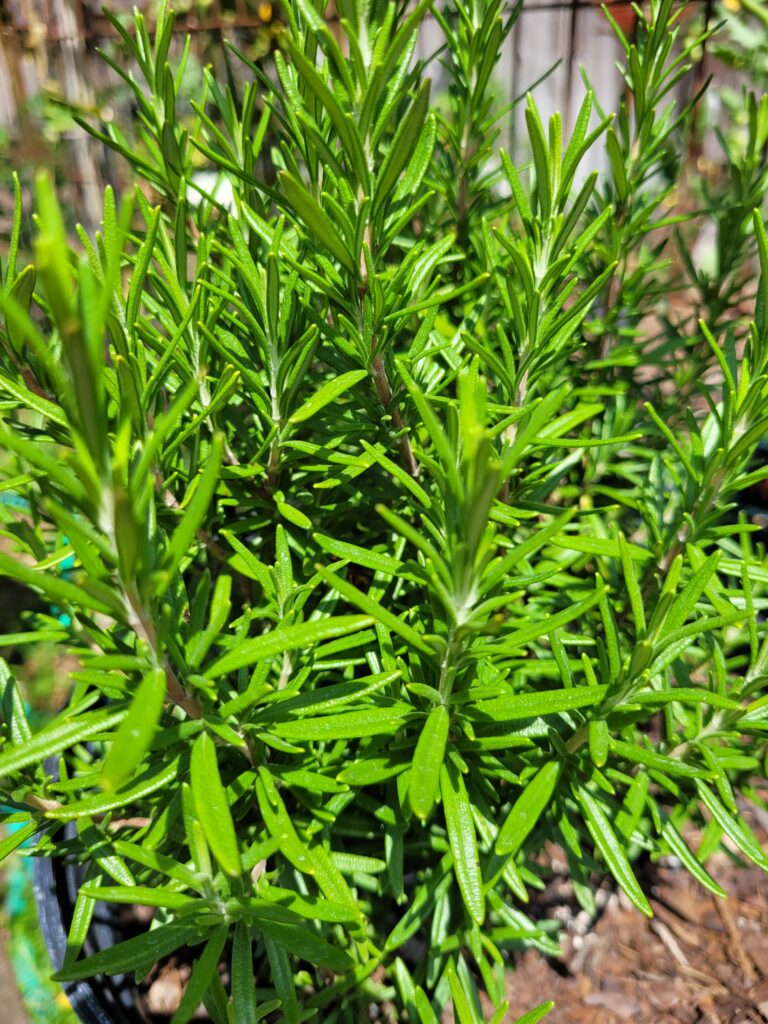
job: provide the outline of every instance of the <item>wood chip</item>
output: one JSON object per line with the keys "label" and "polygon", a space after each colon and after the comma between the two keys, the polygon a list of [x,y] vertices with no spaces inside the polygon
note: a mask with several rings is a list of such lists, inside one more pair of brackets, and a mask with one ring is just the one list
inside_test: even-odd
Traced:
{"label": "wood chip", "polygon": [[679,940],[696,949],[704,948],[705,943],[699,932],[685,923],[677,914],[671,911],[662,903],[657,900],[652,900],[652,908],[657,918],[664,922],[671,930]]}
{"label": "wood chip", "polygon": [[747,956],[742,942],[740,930],[734,918],[731,901],[715,899],[715,905],[729,935],[731,946],[731,951],[741,969],[745,985],[748,989],[755,982],[755,972],[751,961]]}
{"label": "wood chip", "polygon": [[683,966],[690,967],[689,961],[668,926],[658,919],[653,919],[650,924],[651,929],[659,938],[677,962]]}

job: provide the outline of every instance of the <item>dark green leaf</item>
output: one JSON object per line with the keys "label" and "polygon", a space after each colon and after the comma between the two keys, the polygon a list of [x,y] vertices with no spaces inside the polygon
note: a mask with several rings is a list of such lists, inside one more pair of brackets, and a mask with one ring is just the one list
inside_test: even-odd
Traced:
{"label": "dark green leaf", "polygon": [[194,925],[173,923],[161,926],[85,958],[56,972],[53,977],[56,981],[65,982],[90,978],[99,974],[113,975],[126,973],[154,965],[162,958],[187,945],[196,945],[204,939],[204,932]]}

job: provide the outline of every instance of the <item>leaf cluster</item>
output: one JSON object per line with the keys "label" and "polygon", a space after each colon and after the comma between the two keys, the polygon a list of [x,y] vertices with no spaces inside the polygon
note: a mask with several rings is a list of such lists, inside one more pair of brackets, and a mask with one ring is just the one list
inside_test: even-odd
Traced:
{"label": "leaf cluster", "polygon": [[[182,129],[174,116],[182,76],[168,67],[168,14],[151,36],[140,17],[122,38],[137,71],[118,69],[139,91],[144,149],[134,154],[113,130],[92,130],[132,161],[140,188],[120,202],[107,190],[101,231],[70,244],[51,183],[38,180],[35,251],[20,271],[21,193],[0,282],[0,486],[19,500],[2,508],[1,573],[40,593],[49,604],[12,643],[59,643],[79,659],[67,708],[33,733],[11,670],[3,664],[0,792],[23,829],[1,841],[3,855],[35,835],[38,855],[74,857],[87,866],[59,979],[134,972],[141,979],[159,959],[191,945],[195,964],[173,1024],[185,1024],[203,1001],[213,1022],[354,1021],[372,1000],[402,1019],[434,1024],[450,1000],[460,1024],[484,1021],[480,992],[490,995],[494,1024],[508,1018],[503,983],[512,953],[529,946],[557,954],[557,930],[525,911],[531,892],[547,883],[539,852],[547,840],[563,849],[579,904],[593,914],[595,882],[609,873],[641,913],[652,913],[635,868],[640,858],[674,854],[701,884],[722,896],[705,862],[722,843],[767,870],[768,860],[742,811],[742,797],[761,803],[768,720],[768,575],[764,547],[737,508],[740,493],[768,475],[753,457],[768,428],[768,244],[759,212],[749,211],[750,245],[736,247],[746,271],[753,248],[759,261],[757,295],[743,340],[723,327],[724,308],[695,328],[702,370],[692,384],[698,402],[681,411],[672,368],[646,315],[668,277],[651,282],[659,251],[648,238],[669,225],[676,138],[690,111],[667,100],[691,63],[674,45],[679,14],[668,0],[653,3],[635,43],[622,38],[629,99],[612,121],[588,92],[569,140],[556,114],[545,127],[532,95],[525,100],[531,163],[497,153],[491,75],[509,27],[496,0],[451,4],[438,14],[454,83],[451,103],[437,106],[414,47],[429,5],[336,0],[344,46],[313,0],[295,0],[273,64],[239,56],[253,78],[242,90],[209,72],[194,124]],[[153,927],[107,951],[80,958],[98,902],[153,906]],[[193,184],[192,151],[231,187],[230,206]],[[587,154],[605,144],[611,169],[606,176],[585,173]],[[518,1023],[534,1024],[550,1007],[542,1003]]]}

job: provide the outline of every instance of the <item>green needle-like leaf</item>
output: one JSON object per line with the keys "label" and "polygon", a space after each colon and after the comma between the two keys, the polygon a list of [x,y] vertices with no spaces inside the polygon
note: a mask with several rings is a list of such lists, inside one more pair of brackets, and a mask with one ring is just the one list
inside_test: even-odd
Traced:
{"label": "green needle-like leaf", "polygon": [[293,424],[301,423],[312,418],[329,403],[333,402],[367,376],[367,371],[359,370],[347,373],[327,382],[295,411],[290,417],[289,422]]}
{"label": "green needle-like leaf", "polygon": [[59,970],[53,976],[56,981],[63,982],[75,981],[101,974],[115,975],[128,973],[142,967],[154,966],[160,959],[187,945],[198,945],[204,938],[203,930],[194,925],[173,923],[160,926],[136,937],[124,941],[111,948],[100,951],[86,958]]}
{"label": "green needle-like leaf", "polygon": [[442,705],[437,705],[429,714],[419,737],[414,754],[410,773],[409,798],[411,809],[422,820],[426,820],[430,814],[436,799],[447,739],[450,719],[447,709]]}
{"label": "green needle-like leaf", "polygon": [[165,569],[170,579],[187,553],[191,543],[207,514],[218,482],[224,445],[223,435],[217,434],[213,439],[211,450],[193,496],[187,507],[179,524],[174,531],[167,554]]}
{"label": "green needle-like leaf", "polygon": [[152,741],[162,710],[165,697],[165,672],[161,669],[154,669],[147,674],[138,689],[128,712],[116,733],[108,754],[104,761],[101,774],[101,784],[104,789],[113,791],[129,778],[141,763]]}
{"label": "green needle-like leaf", "polygon": [[653,916],[650,906],[633,872],[626,854],[597,800],[583,787],[574,787],[574,794],[581,808],[588,829],[607,866],[632,903],[644,914],[649,917]]}
{"label": "green needle-like leaf", "polygon": [[242,870],[236,833],[226,791],[222,784],[217,761],[215,744],[208,733],[204,732],[199,735],[192,748],[190,767],[190,779],[195,808],[207,841],[216,859],[227,875],[234,878],[239,877]]}
{"label": "green needle-like leaf", "polygon": [[496,853],[502,856],[516,853],[532,830],[543,812],[550,802],[560,776],[562,764],[551,760],[541,767],[534,777],[528,781],[511,809],[498,834],[495,845]]}
{"label": "green needle-like leaf", "polygon": [[282,171],[279,176],[285,196],[291,207],[307,227],[314,237],[316,242],[326,247],[348,272],[355,273],[355,266],[352,254],[329,218],[318,203],[299,181],[286,171]]}
{"label": "green needle-like leaf", "polygon": [[202,953],[195,962],[181,1000],[171,1020],[171,1024],[188,1024],[203,1001],[214,974],[217,970],[224,948],[229,930],[226,925],[222,925],[213,932]]}
{"label": "green needle-like leaf", "polygon": [[554,1008],[555,1004],[553,1001],[548,1001],[534,1008],[515,1021],[515,1024],[537,1024],[541,1020]]}
{"label": "green needle-like leaf", "polygon": [[290,650],[307,647],[316,643],[353,634],[364,629],[372,623],[371,616],[347,615],[315,620],[290,626],[284,626],[255,638],[241,642],[235,650],[223,656],[205,671],[206,676],[213,679]]}
{"label": "green needle-like leaf", "polygon": [[257,1019],[256,987],[250,930],[244,921],[238,921],[235,926],[232,950],[232,996],[235,1024],[256,1024]]}
{"label": "green needle-like leaf", "polygon": [[476,833],[470,801],[461,774],[449,758],[440,770],[440,787],[447,830],[454,861],[454,869],[465,907],[475,924],[482,925],[485,917],[485,907]]}
{"label": "green needle-like leaf", "polygon": [[102,732],[107,732],[123,720],[127,712],[103,710],[88,712],[73,718],[54,722],[18,746],[6,745],[0,754],[0,777],[11,775],[29,766],[41,763],[44,759],[59,754],[73,745],[87,740]]}

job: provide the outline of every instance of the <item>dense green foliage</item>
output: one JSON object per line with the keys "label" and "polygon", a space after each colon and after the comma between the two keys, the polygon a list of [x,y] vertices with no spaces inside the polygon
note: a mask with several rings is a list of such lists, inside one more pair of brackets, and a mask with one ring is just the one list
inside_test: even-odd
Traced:
{"label": "dense green foliage", "polygon": [[[453,0],[442,13],[448,96],[436,103],[413,48],[430,5],[337,0],[340,25],[328,26],[314,0],[295,0],[273,66],[252,64],[246,89],[208,77],[192,124],[174,116],[184,67],[168,67],[172,19],[163,15],[151,39],[140,16],[123,39],[135,65],[114,63],[134,91],[141,138],[130,144],[113,125],[98,134],[131,161],[145,188],[119,206],[107,192],[102,232],[71,249],[51,185],[40,179],[33,263],[19,269],[21,199],[3,275],[0,363],[2,486],[24,500],[5,509],[0,572],[41,593],[62,615],[38,615],[14,643],[57,642],[79,655],[69,707],[33,735],[10,672],[3,669],[2,796],[30,825],[3,842],[1,853],[37,833],[39,853],[54,856],[62,823],[79,824],[66,852],[88,863],[61,980],[147,968],[182,945],[195,946],[196,966],[173,1024],[183,1024],[203,999],[215,1024],[272,1019],[359,1022],[373,1000],[395,1019],[433,1024],[451,998],[459,1024],[481,1022],[480,988],[505,1020],[504,978],[509,952],[530,945],[556,954],[557,934],[524,912],[529,892],[547,876],[538,855],[546,838],[562,847],[580,904],[594,912],[593,882],[608,871],[642,914],[651,910],[632,866],[640,856],[674,854],[702,885],[720,893],[704,864],[721,842],[768,869],[736,801],[758,799],[768,719],[765,551],[737,509],[738,493],[768,475],[752,458],[768,427],[768,250],[761,215],[766,108],[756,102],[746,151],[734,147],[715,218],[726,264],[712,277],[674,254],[691,225],[672,205],[690,110],[670,99],[700,39],[681,47],[672,0],[657,2],[625,47],[627,94],[616,119],[598,114],[589,91],[569,139],[526,98],[531,164],[497,156],[493,70],[514,19],[499,0]],[[77,959],[97,900],[157,907],[151,931],[88,959]],[[194,170],[203,162],[229,186],[203,194]],[[606,145],[608,173],[582,173],[586,153]],[[678,316],[666,299],[686,284],[695,310]],[[755,252],[761,267],[756,296],[746,286]],[[222,958],[232,964],[226,989],[216,968]],[[745,323],[736,304],[747,299],[755,318]],[[55,782],[41,763],[59,757]]]}

